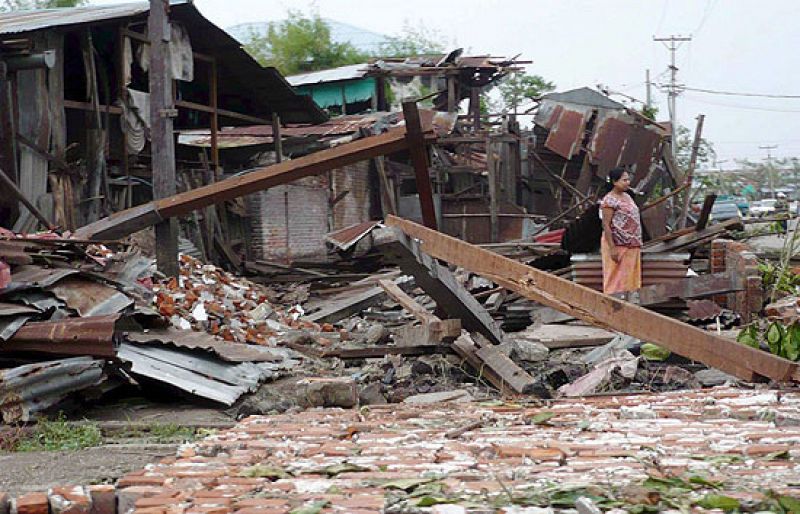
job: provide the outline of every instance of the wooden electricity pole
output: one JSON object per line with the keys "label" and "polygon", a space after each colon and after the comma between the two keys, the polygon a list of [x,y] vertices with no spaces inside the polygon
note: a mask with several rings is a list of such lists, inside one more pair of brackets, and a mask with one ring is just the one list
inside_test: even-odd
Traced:
{"label": "wooden electricity pole", "polygon": [[700,114],[697,118],[697,123],[691,152],[690,161],[688,165],[685,179],[686,189],[683,200],[683,204],[679,222],[679,229],[685,228],[692,194],[691,190],[694,172],[701,142],[704,119],[704,115]]}
{"label": "wooden electricity pole", "polygon": [[[161,199],[177,194],[176,181],[173,119],[177,114],[173,101],[168,45],[170,40],[169,7],[169,0],[150,0],[150,8],[148,20],[148,30],[150,41],[150,56],[149,79],[150,101],[152,173],[154,199]],[[155,225],[156,241],[156,257],[158,270],[168,276],[178,276],[178,223],[176,218],[171,218]]]}

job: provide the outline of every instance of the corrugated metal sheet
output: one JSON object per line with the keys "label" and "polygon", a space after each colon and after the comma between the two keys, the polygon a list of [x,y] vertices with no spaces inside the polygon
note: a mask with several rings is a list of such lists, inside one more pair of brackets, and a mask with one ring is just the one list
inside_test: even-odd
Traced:
{"label": "corrugated metal sheet", "polygon": [[89,357],[78,357],[68,359],[36,363],[0,371],[0,413],[5,423],[30,421],[34,414],[54,405],[71,393],[99,384],[104,378],[101,360],[95,360]]}
{"label": "corrugated metal sheet", "polygon": [[342,251],[346,251],[355,245],[380,225],[380,221],[367,221],[333,232],[326,234],[325,239]]}
{"label": "corrugated metal sheet", "polygon": [[545,143],[545,147],[566,159],[571,159],[573,155],[579,147],[584,135],[584,128],[587,117],[587,112],[576,111],[564,109],[561,112],[557,121],[551,130]]}
{"label": "corrugated metal sheet", "polygon": [[[668,254],[642,254],[642,286],[666,282],[686,277],[688,265],[689,254]],[[577,254],[572,256],[572,280],[578,283],[597,290],[602,290],[602,264],[600,254]]]}
{"label": "corrugated metal sheet", "polygon": [[4,317],[7,316],[14,316],[22,314],[36,314],[39,312],[37,309],[18,304],[12,303],[0,302],[0,316]]}
{"label": "corrugated metal sheet", "polygon": [[722,314],[723,310],[718,304],[711,300],[705,299],[700,300],[688,300],[686,303],[688,308],[687,315],[694,321],[703,321],[710,320]]}
{"label": "corrugated metal sheet", "polygon": [[555,102],[575,104],[614,110],[624,110],[625,106],[613,100],[597,91],[587,87],[583,87],[563,92],[556,92],[543,95],[542,99]]}
{"label": "corrugated metal sheet", "polygon": [[611,169],[618,166],[620,157],[631,129],[629,124],[615,117],[609,116],[604,116],[599,118],[595,129],[593,138],[590,144],[592,163],[598,165],[597,175],[601,178],[605,179]]}
{"label": "corrugated metal sheet", "polygon": [[366,63],[359,64],[348,65],[330,69],[289,76],[285,77],[292,86],[297,86],[358,79],[366,77],[370,65]]}
{"label": "corrugated metal sheet", "polygon": [[[76,8],[47,9],[23,11],[14,11],[0,14],[0,34],[11,34],[52,28],[56,27],[111,20],[138,15],[149,11],[149,1],[113,5],[74,7]],[[172,5],[187,2],[171,0]]]}
{"label": "corrugated metal sheet", "polygon": [[170,384],[188,393],[228,405],[232,405],[243,393],[255,390],[260,382],[276,375],[276,365],[269,363],[256,364],[249,362],[235,364],[221,362],[210,356],[184,350],[123,343],[118,350],[117,356],[120,360],[130,363],[132,373]]}
{"label": "corrugated metal sheet", "polygon": [[3,290],[3,295],[16,291],[34,288],[46,288],[67,277],[78,273],[78,270],[69,268],[45,268],[40,266],[30,265],[26,265],[15,268],[12,274],[12,282],[7,288]]}
{"label": "corrugated metal sheet", "polygon": [[69,318],[53,321],[29,322],[23,326],[7,341],[3,345],[3,350],[30,351],[43,352],[59,354],[77,354],[110,357],[114,357],[114,348],[116,333],[116,323],[119,317],[115,314],[111,315],[80,318]]}
{"label": "corrugated metal sheet", "polygon": [[133,299],[114,288],[97,282],[73,277],[69,277],[48,288],[55,296],[64,301],[69,308],[75,310],[81,317],[100,316],[119,313],[134,303]]}
{"label": "corrugated metal sheet", "polygon": [[269,348],[225,341],[214,337],[204,332],[198,332],[190,330],[179,330],[171,327],[166,329],[150,330],[145,333],[139,332],[127,334],[127,339],[132,342],[141,344],[154,343],[163,343],[186,349],[201,350],[212,352],[224,360],[230,362],[281,362],[291,357],[294,353],[284,348]]}

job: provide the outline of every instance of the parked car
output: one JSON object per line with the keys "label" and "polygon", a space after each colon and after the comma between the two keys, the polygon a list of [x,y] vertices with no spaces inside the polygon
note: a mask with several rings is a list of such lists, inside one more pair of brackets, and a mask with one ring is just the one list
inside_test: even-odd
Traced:
{"label": "parked car", "polygon": [[769,215],[775,213],[777,200],[778,199],[766,199],[758,201],[752,203],[750,207],[750,214],[753,216],[764,216]]}
{"label": "parked car", "polygon": [[741,215],[740,211],[736,203],[732,201],[727,202],[715,203],[711,210],[711,218],[715,221],[719,222],[734,219],[740,219]]}

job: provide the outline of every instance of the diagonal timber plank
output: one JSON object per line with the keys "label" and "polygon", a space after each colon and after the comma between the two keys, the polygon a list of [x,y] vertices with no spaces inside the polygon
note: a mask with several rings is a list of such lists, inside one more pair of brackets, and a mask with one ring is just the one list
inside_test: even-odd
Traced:
{"label": "diagonal timber plank", "polygon": [[524,296],[591,323],[658,344],[678,354],[724,371],[745,380],[753,380],[759,375],[778,381],[800,380],[798,364],[713,334],[635,305],[558,277],[400,218],[389,216],[385,223],[418,240],[422,251],[433,257],[464,267]]}
{"label": "diagonal timber plank", "polygon": [[382,239],[375,245],[383,252],[393,256],[404,273],[412,275],[416,283],[436,302],[438,307],[446,313],[448,318],[460,319],[464,328],[471,332],[478,332],[495,344],[502,344],[503,334],[496,322],[480,303],[462,286],[450,271],[428,255],[421,251],[418,242],[408,237],[402,231],[394,230],[394,237]]}

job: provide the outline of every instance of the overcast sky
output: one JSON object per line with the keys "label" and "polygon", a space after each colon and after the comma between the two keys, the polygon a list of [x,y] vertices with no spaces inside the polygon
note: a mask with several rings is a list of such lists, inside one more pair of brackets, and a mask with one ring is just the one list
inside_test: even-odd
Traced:
{"label": "overcast sky", "polygon": [[[793,0],[594,0],[369,0],[193,0],[201,12],[218,26],[227,27],[240,23],[281,19],[289,8],[318,10],[321,16],[390,35],[401,33],[404,23],[422,25],[475,55],[515,56],[533,61],[528,70],[556,83],[559,90],[601,84],[643,100],[645,96],[645,70],[649,68],[654,81],[661,84],[668,80],[669,51],[652,36],[692,35],[693,41],[683,44],[677,52],[678,81],[686,86],[721,91],[800,96],[800,25],[800,2]],[[758,146],[778,145],[772,156],[800,156],[800,98],[777,99],[715,95],[687,91],[677,99],[678,122],[693,129],[697,113],[706,113],[704,135],[715,144],[723,168],[732,168],[734,158],[762,159],[767,153]],[[653,94],[662,118],[668,118],[664,92],[654,89]],[[99,5],[110,0],[92,0]]]}

